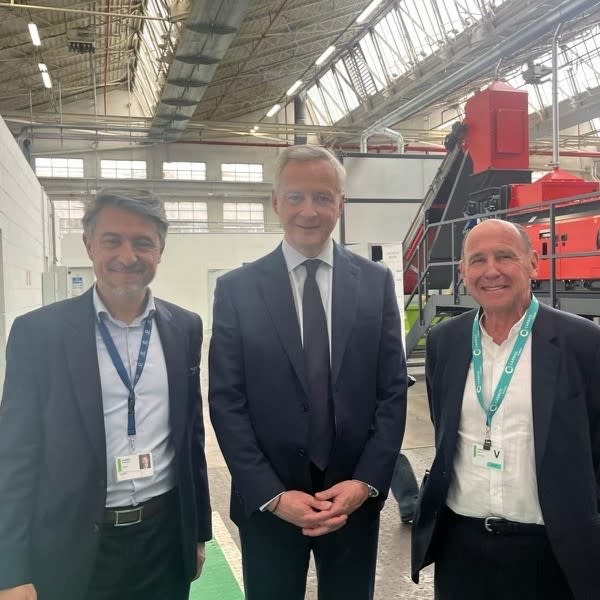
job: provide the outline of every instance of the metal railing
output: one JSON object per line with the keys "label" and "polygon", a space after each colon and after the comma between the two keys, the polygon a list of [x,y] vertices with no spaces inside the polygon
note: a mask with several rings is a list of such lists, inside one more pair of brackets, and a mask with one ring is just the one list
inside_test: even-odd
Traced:
{"label": "metal railing", "polygon": [[[428,279],[432,269],[444,267],[452,269],[450,288],[454,296],[454,303],[460,306],[460,285],[462,281],[459,275],[458,267],[461,257],[455,255],[457,228],[461,225],[461,240],[463,236],[462,230],[466,222],[474,220],[486,220],[492,218],[503,218],[509,220],[515,217],[531,214],[532,218],[527,223],[532,223],[537,219],[548,219],[549,235],[551,252],[538,256],[539,260],[550,260],[549,279],[549,294],[552,306],[559,308],[559,301],[557,296],[556,263],[557,259],[578,258],[597,256],[600,260],[600,250],[564,253],[556,252],[556,231],[557,209],[564,207],[574,207],[587,205],[591,208],[597,207],[600,217],[600,191],[520,207],[482,213],[435,223],[426,223],[424,216],[422,236],[411,256],[407,256],[404,265],[404,275],[406,275],[416,255],[417,261],[417,282],[414,289],[405,300],[405,309],[409,306],[417,295],[419,312],[419,325],[424,326],[424,306],[429,294]],[[444,227],[451,228],[449,261],[429,261],[428,237],[431,231],[436,233]]]}

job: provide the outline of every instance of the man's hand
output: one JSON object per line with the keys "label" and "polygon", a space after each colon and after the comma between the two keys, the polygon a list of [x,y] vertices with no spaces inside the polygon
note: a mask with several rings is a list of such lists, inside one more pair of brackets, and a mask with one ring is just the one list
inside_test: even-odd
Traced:
{"label": "man's hand", "polygon": [[[195,576],[192,580],[195,580],[199,578],[201,574],[205,560],[205,544],[206,543],[202,542],[197,544],[197,568]],[[0,595],[0,600],[3,600],[1,596]]]}
{"label": "man's hand", "polygon": [[[331,507],[326,513],[329,520],[339,519],[344,516],[344,524],[350,514],[360,507],[368,499],[368,489],[367,485],[361,482],[352,480],[347,480],[339,483],[326,490],[316,493],[315,496],[317,500],[327,501],[331,501]],[[330,531],[323,531],[319,525],[312,527],[307,527],[303,528],[303,534],[309,536],[315,536],[322,535]]]}
{"label": "man's hand", "polygon": [[342,526],[346,521],[346,517],[342,515],[330,515],[329,512],[332,507],[332,503],[327,500],[321,500],[314,497],[309,494],[295,490],[291,490],[283,493],[279,498],[279,503],[275,505],[274,515],[303,529],[312,529],[317,527],[325,533],[332,531]]}
{"label": "man's hand", "polygon": [[35,588],[32,584],[24,584],[16,587],[0,590],[0,600],[37,600],[37,594]]}

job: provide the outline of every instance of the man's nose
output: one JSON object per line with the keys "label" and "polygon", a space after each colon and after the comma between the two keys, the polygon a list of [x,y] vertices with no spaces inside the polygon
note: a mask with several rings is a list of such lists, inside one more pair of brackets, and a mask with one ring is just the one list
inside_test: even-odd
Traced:
{"label": "man's nose", "polygon": [[121,245],[119,249],[119,259],[122,264],[126,265],[130,265],[136,263],[138,259],[136,254],[135,249],[131,243],[126,240]]}
{"label": "man's nose", "polygon": [[306,217],[316,216],[317,212],[315,208],[315,203],[313,199],[310,194],[306,194],[301,208],[301,214]]}
{"label": "man's nose", "polygon": [[499,268],[498,267],[498,263],[495,257],[489,257],[486,262],[486,276],[496,276],[500,274]]}

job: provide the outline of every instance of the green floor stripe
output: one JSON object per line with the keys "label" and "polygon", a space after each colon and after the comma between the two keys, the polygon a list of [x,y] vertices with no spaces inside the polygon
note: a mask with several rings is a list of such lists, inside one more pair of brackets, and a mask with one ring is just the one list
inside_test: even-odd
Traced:
{"label": "green floor stripe", "polygon": [[189,600],[243,600],[244,597],[224,555],[217,542],[213,540],[207,543],[206,548],[206,562],[200,579],[194,582],[191,587]]}

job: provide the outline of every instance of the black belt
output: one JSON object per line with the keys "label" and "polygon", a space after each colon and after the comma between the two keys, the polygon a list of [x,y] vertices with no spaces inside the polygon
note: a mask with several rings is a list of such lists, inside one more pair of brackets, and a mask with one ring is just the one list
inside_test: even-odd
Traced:
{"label": "black belt", "polygon": [[117,527],[137,524],[160,513],[168,507],[175,495],[174,489],[166,493],[152,498],[147,501],[134,506],[105,508],[103,515],[103,523]]}
{"label": "black belt", "polygon": [[546,536],[546,529],[544,525],[511,521],[500,517],[490,516],[483,518],[476,518],[460,515],[448,509],[448,513],[450,518],[469,526],[475,530],[483,531],[491,535],[501,535],[505,536],[518,535],[533,535]]}

